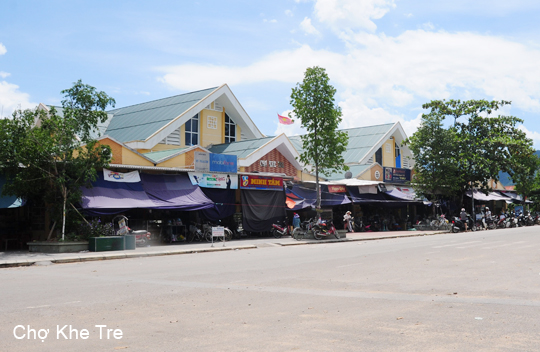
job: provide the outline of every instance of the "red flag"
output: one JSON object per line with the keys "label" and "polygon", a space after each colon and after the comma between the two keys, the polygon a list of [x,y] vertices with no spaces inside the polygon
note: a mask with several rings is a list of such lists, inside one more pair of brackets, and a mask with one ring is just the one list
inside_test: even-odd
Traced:
{"label": "red flag", "polygon": [[291,118],[284,116],[278,114],[279,123],[287,125],[293,124],[293,120]]}

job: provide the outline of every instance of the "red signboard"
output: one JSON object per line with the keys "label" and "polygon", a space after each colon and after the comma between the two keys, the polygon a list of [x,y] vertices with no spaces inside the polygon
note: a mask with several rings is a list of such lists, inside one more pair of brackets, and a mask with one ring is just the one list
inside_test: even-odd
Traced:
{"label": "red signboard", "polygon": [[273,190],[283,190],[283,179],[279,177],[258,176],[246,175],[242,175],[240,178],[240,189],[250,189]]}
{"label": "red signboard", "polygon": [[344,185],[328,185],[328,189],[330,193],[346,193],[347,191],[346,186]]}

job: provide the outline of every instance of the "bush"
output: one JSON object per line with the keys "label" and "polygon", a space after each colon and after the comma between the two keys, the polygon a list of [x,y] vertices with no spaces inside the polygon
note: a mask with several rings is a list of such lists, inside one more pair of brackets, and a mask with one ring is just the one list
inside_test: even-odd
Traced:
{"label": "bush", "polygon": [[92,237],[101,237],[105,236],[112,235],[114,231],[112,223],[108,222],[101,222],[101,218],[97,218],[92,220],[87,223],[85,222],[81,224],[79,231],[78,239],[83,240],[87,240]]}

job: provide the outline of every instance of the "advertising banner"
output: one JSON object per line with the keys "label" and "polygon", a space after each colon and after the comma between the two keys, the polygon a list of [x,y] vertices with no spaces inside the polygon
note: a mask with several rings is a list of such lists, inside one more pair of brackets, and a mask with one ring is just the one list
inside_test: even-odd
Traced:
{"label": "advertising banner", "polygon": [[201,152],[195,151],[194,154],[194,162],[195,170],[200,171],[209,171],[210,161],[209,153],[205,152]]}
{"label": "advertising banner", "polygon": [[403,183],[409,182],[411,179],[411,170],[407,169],[398,168],[394,168],[384,167],[384,182]]}
{"label": "advertising banner", "polygon": [[270,190],[283,190],[283,179],[279,177],[258,176],[246,175],[241,176],[241,180],[240,189],[249,189]]}
{"label": "advertising banner", "polygon": [[126,173],[122,173],[109,170],[104,168],[103,170],[104,180],[114,182],[135,183],[141,181],[140,176],[138,171],[135,171]]}
{"label": "advertising banner", "polygon": [[209,158],[210,163],[209,168],[209,172],[222,172],[237,173],[237,155],[232,155],[218,154],[210,153]]}
{"label": "advertising banner", "polygon": [[198,185],[201,187],[210,188],[233,189],[238,189],[238,179],[237,174],[218,174],[214,173],[192,172],[188,172],[190,180],[193,185]]}
{"label": "advertising banner", "polygon": [[347,191],[346,186],[344,185],[328,185],[328,191],[331,193],[346,193]]}

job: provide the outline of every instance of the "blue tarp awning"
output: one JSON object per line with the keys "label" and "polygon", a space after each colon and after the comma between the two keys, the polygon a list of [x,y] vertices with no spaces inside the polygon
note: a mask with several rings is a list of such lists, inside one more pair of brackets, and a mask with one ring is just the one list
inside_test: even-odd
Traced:
{"label": "blue tarp awning", "polygon": [[5,176],[4,175],[0,175],[0,208],[15,208],[23,206],[26,203],[22,200],[14,196],[2,196],[2,190],[4,185],[7,181]]}

